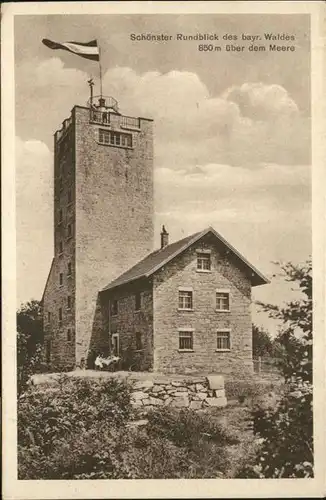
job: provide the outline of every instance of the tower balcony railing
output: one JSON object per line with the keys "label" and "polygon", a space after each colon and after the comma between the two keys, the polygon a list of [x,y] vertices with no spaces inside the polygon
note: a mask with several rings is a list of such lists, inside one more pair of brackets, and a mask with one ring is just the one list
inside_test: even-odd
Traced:
{"label": "tower balcony railing", "polygon": [[116,115],[116,114],[109,111],[101,111],[94,109],[90,109],[90,122],[102,125],[110,125],[122,128],[140,130],[140,120],[139,118],[120,115]]}
{"label": "tower balcony railing", "polygon": [[[98,96],[94,96],[92,100],[93,105],[91,105],[91,100],[89,99],[87,104],[90,109],[90,122],[102,125],[110,125],[129,129],[133,129],[140,130],[140,122],[139,118],[121,115],[118,110],[118,105],[117,101],[113,98],[104,96],[97,100]],[[94,102],[100,102],[102,100],[103,105],[94,104]]]}
{"label": "tower balcony railing", "polygon": [[90,98],[88,99],[87,103],[87,107],[94,109],[99,108],[97,107],[102,106],[101,101],[104,105],[103,107],[112,109],[115,113],[119,113],[119,110],[118,101],[114,98],[111,96],[97,95]]}

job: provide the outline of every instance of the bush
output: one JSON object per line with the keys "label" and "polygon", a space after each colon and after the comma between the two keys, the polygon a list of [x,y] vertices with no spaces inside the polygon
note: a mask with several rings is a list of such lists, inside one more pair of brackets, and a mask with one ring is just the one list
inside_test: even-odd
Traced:
{"label": "bush", "polygon": [[23,394],[18,401],[18,445],[19,479],[34,479],[75,478],[76,475],[95,472],[96,477],[111,477],[114,472],[114,457],[109,456],[106,461],[106,454],[115,449],[116,437],[124,428],[131,412],[129,390],[126,384],[110,379],[103,382],[84,379],[71,379],[64,374],[56,384],[47,388],[33,388]]}
{"label": "bush", "polygon": [[191,410],[161,409],[149,412],[147,427],[138,427],[130,422],[135,415],[131,408],[129,389],[127,385],[114,379],[103,381],[84,379],[72,379],[63,374],[57,383],[33,387],[26,391],[20,398],[18,404],[18,451],[19,479],[121,479],[208,478],[225,477],[229,466],[227,446],[238,443],[237,439],[232,436],[209,414],[200,415]]}
{"label": "bush", "polygon": [[274,389],[274,384],[271,382],[260,382],[253,380],[246,381],[240,380],[225,381],[225,390],[227,399],[230,400],[235,399],[244,401],[247,398],[255,399],[262,396],[267,393]]}

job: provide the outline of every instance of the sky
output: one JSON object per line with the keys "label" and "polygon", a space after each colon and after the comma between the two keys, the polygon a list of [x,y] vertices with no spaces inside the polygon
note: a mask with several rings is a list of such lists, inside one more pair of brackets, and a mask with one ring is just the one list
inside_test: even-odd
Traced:
{"label": "sky", "polygon": [[[52,51],[41,43],[42,37],[57,41],[88,41],[97,38],[101,47],[103,93],[117,98],[122,114],[154,118],[154,140],[155,242],[158,247],[160,227],[164,223],[173,241],[211,225],[271,280],[271,284],[253,288],[253,299],[279,304],[291,298],[289,286],[275,276],[275,261],[301,263],[311,255],[310,43],[309,17],[302,15],[218,15],[151,15],[64,15],[15,16],[16,181],[17,253],[17,304],[42,296],[53,253],[53,135],[75,104],[85,105],[89,96],[88,80],[91,74],[95,81],[95,94],[99,92],[99,70],[97,64],[64,51]],[[265,33],[293,35],[295,40],[284,45],[295,45],[295,52],[248,52],[248,42],[233,42],[246,47],[242,52],[226,51],[222,35],[260,35],[263,39]],[[198,50],[199,41],[175,41],[177,34],[216,33],[221,40],[210,43],[224,47],[222,51],[204,52]],[[168,34],[174,38],[168,42],[131,41],[131,33]],[[268,325],[267,317],[253,308],[254,321],[263,326]]]}

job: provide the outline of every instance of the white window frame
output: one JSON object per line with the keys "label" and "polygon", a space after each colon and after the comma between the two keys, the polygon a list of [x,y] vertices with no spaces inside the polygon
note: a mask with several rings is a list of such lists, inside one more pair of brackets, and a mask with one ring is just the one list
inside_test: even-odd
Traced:
{"label": "white window frame", "polygon": [[[231,309],[231,297],[230,290],[225,288],[217,288],[215,291],[215,308],[216,312],[220,312],[229,313]],[[217,294],[220,293],[227,294],[228,296],[228,309],[219,309],[217,306]]]}
{"label": "white window frame", "polygon": [[[196,252],[196,271],[202,273],[211,273],[212,271],[212,267],[211,250],[207,249],[197,249]],[[197,254],[204,254],[208,256],[209,256],[210,268],[208,269],[203,269],[198,267],[198,261],[199,255]]]}
{"label": "white window frame", "polygon": [[[220,328],[222,329],[217,329],[216,334],[216,352],[230,352],[231,350],[232,345],[231,342],[231,329],[227,328]],[[217,346],[217,342],[218,334],[224,334],[222,333],[228,334],[229,338],[229,348],[218,348]]]}
{"label": "white window frame", "polygon": [[[191,287],[179,287],[178,290],[178,310],[181,311],[193,311],[194,309],[194,295],[193,288]],[[190,308],[186,308],[180,307],[180,292],[191,292],[192,296],[192,307]]]}
{"label": "white window frame", "polygon": [[[178,331],[178,351],[181,352],[194,352],[194,328],[179,328]],[[191,340],[192,338],[192,348],[190,349],[184,349],[180,348],[180,333],[191,333],[192,335]]]}

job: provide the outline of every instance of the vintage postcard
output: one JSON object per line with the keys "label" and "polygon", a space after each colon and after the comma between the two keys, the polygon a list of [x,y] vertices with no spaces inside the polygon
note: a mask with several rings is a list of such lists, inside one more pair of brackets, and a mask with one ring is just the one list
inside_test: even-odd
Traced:
{"label": "vintage postcard", "polygon": [[324,184],[325,53],[324,4],[299,2],[40,2],[4,4],[2,17],[3,261],[4,499],[79,498],[154,498],[321,497],[325,493],[324,374],[325,235],[324,226]]}

